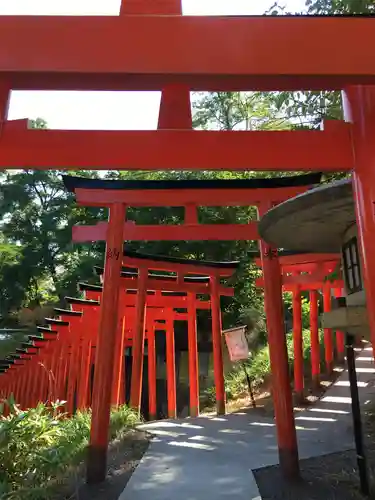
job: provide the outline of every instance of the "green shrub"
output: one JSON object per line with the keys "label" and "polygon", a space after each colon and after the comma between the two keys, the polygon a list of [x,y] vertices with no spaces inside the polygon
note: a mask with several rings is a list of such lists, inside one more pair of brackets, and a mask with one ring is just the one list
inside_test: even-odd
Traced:
{"label": "green shrub", "polygon": [[[50,405],[40,404],[36,407],[23,411],[19,409],[11,396],[6,403],[10,411],[9,417],[0,416],[0,498],[11,500],[40,500],[49,498],[48,486],[60,480],[69,468],[76,466],[81,463],[84,457],[90,434],[91,412],[77,412],[73,417],[69,418],[59,412],[60,402]],[[138,418],[135,412],[124,406],[112,411],[111,416],[111,437],[115,438],[138,422]]]}

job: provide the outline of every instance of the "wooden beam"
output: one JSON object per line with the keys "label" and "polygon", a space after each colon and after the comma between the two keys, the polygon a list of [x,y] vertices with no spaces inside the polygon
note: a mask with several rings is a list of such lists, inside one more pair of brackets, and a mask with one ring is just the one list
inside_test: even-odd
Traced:
{"label": "wooden beam", "polygon": [[[145,266],[150,270],[173,272],[178,274],[179,282],[183,282],[183,277],[189,277],[190,275],[207,276],[214,276],[222,278],[232,276],[236,271],[236,266],[225,267],[224,263],[222,268],[218,262],[214,267],[208,262],[202,262],[196,263],[187,259],[183,262],[177,262],[153,260],[152,257],[146,259],[127,255],[123,257],[123,266],[128,267],[134,267],[140,269]],[[163,291],[174,291],[167,288]]]}
{"label": "wooden beam", "polygon": [[336,268],[339,261],[332,261],[328,262],[320,262],[308,264],[309,263],[298,265],[299,264],[293,265],[282,265],[282,270],[283,274],[291,273],[294,274],[300,273],[304,273],[308,272],[309,273],[316,272],[320,270],[326,274],[330,273]]}
{"label": "wooden beam", "polygon": [[[146,305],[149,311],[154,311],[161,308],[182,309],[188,308],[188,296],[182,296],[155,295],[148,292],[146,299]],[[121,311],[123,307],[135,307],[137,298],[137,294],[130,294],[123,290],[124,293],[120,293],[120,305],[119,310]],[[84,290],[85,295],[88,300],[92,299],[100,301],[102,290],[95,291],[91,290]],[[210,300],[196,300],[195,305],[196,309],[209,310],[211,306]]]}
{"label": "wooden beam", "polygon": [[[251,222],[248,224],[227,224],[207,225],[203,224],[185,225],[137,225],[127,222],[124,227],[124,241],[131,241],[205,241],[220,240],[224,241],[247,240],[255,240],[259,239],[257,228],[257,222]],[[94,241],[105,241],[107,233],[107,222],[102,222],[93,226],[73,226],[72,231],[72,236],[73,242],[78,243]]]}
{"label": "wooden beam", "polygon": [[[210,294],[210,284],[197,284],[193,283],[162,280],[149,279],[147,281],[147,290],[161,291],[188,292],[199,294]],[[121,278],[121,286],[128,290],[138,290],[138,278]],[[223,286],[219,286],[220,295],[230,297],[234,295],[234,290],[235,289]]]}
{"label": "wooden beam", "polygon": [[[183,309],[188,307],[187,297],[174,297],[176,296],[168,297],[165,296],[159,297],[148,295],[147,298],[146,303],[148,310],[147,314],[151,311],[161,308]],[[137,295],[124,294],[126,295],[120,297],[120,303],[122,307],[126,306],[128,307],[135,306],[136,300]],[[211,306],[210,301],[196,301],[196,309],[209,310]]]}
{"label": "wooden beam", "polygon": [[[288,255],[279,255],[279,262],[283,269],[291,268],[291,270],[308,270],[308,265],[322,263],[330,265],[334,264],[339,262],[341,258],[341,254],[320,254],[300,253],[302,254]],[[259,267],[261,267],[261,261],[260,256],[254,259],[255,264]]]}
{"label": "wooden beam", "polygon": [[[305,280],[301,280],[297,277],[285,276],[283,279],[283,287],[284,291],[293,291],[297,284],[300,291],[313,290],[318,290],[323,289],[324,283],[323,279],[313,280],[314,276],[307,276]],[[343,280],[337,280],[331,283],[331,288],[343,288]],[[264,281],[262,277],[256,279],[256,287],[260,288],[264,288]]]}
{"label": "wooden beam", "polygon": [[349,84],[373,84],[375,80],[375,65],[372,48],[375,43],[375,34],[372,18],[318,17],[272,17],[240,16],[236,17],[184,16],[124,16],[120,17],[113,16],[77,17],[55,16],[0,16],[0,75],[10,75],[15,89],[72,89],[77,90],[100,89],[157,90],[171,83],[185,83],[193,89],[210,90],[261,90],[340,89]]}
{"label": "wooden beam", "polygon": [[15,169],[25,168],[42,169],[140,170],[227,170],[276,171],[280,170],[293,171],[347,171],[352,169],[354,165],[350,132],[351,126],[344,122],[338,122],[324,131],[206,131],[184,130],[130,131],[98,131],[22,130],[5,124],[0,140],[0,168]]}
{"label": "wooden beam", "polygon": [[155,206],[184,207],[188,206],[192,204],[197,207],[208,206],[215,207],[226,206],[256,206],[263,201],[271,201],[274,203],[278,203],[303,193],[307,190],[309,186],[297,186],[293,187],[263,188],[225,189],[153,189],[144,190],[140,189],[132,190],[128,189],[121,190],[77,188],[75,192],[77,202],[82,205],[87,206],[96,206],[100,207],[107,206],[113,203],[124,203],[128,206],[135,207],[140,207],[144,206],[151,207]]}

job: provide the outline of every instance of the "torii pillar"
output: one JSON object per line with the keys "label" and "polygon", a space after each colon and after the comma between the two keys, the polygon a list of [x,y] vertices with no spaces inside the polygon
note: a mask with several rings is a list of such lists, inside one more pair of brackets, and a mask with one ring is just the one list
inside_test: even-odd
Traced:
{"label": "torii pillar", "polygon": [[111,394],[113,379],[113,370],[109,368],[113,366],[115,355],[115,344],[118,322],[118,307],[120,290],[123,247],[123,229],[126,210],[124,204],[113,204],[109,209],[109,216],[105,259],[103,291],[96,349],[92,402],[92,416],[89,449],[88,447],[86,479],[89,484],[104,482],[107,472],[107,452],[108,446],[111,403]]}
{"label": "torii pillar", "polygon": [[[281,270],[277,251],[264,241],[260,239],[260,247],[264,284],[264,294],[267,325],[272,379],[272,390],[274,405],[280,466],[285,477],[292,479],[299,477],[299,464],[297,440],[294,417],[292,396],[289,373],[288,358],[285,335],[282,296],[282,281]],[[272,207],[272,203],[264,203],[258,208],[259,218]]]}
{"label": "torii pillar", "polygon": [[363,85],[347,87],[343,93],[343,100],[345,119],[351,123],[354,158],[353,189],[358,231],[359,248],[361,256],[367,305],[367,309],[373,349],[375,349],[375,228],[375,146],[374,142],[375,132],[375,85]]}

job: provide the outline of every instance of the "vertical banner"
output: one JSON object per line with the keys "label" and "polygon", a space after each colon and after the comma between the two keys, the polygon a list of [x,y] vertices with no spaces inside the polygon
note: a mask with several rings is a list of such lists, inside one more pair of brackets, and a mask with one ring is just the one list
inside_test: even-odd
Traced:
{"label": "vertical banner", "polygon": [[247,341],[245,334],[246,326],[239,326],[231,329],[223,330],[222,333],[225,337],[226,343],[231,361],[234,362],[248,359],[249,355],[249,349]]}

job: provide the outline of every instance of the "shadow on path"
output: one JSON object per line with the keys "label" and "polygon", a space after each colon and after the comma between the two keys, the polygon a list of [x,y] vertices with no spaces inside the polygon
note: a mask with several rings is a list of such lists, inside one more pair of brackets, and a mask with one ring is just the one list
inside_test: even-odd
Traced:
{"label": "shadow on path", "polygon": [[[223,417],[203,416],[198,418],[175,421],[170,420],[150,423],[139,426],[154,436],[149,448],[121,496],[119,500],[169,500],[176,498],[183,500],[204,500],[234,497],[239,500],[261,500],[252,470],[277,464],[278,458],[275,423],[273,419],[244,412],[237,412]],[[353,448],[349,386],[347,370],[344,370],[339,378],[316,404],[302,412],[296,413],[296,425],[298,436],[300,458],[309,458]],[[366,405],[373,393],[375,369],[372,360],[371,347],[366,347],[357,358],[357,367],[358,383],[362,405]]]}

